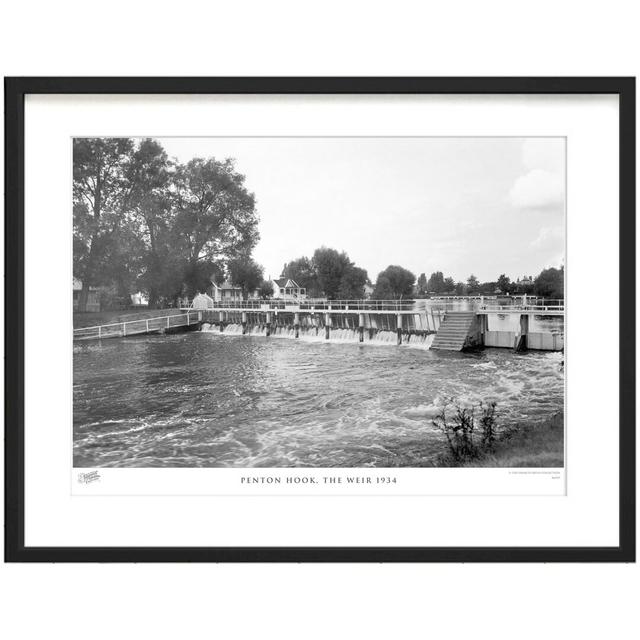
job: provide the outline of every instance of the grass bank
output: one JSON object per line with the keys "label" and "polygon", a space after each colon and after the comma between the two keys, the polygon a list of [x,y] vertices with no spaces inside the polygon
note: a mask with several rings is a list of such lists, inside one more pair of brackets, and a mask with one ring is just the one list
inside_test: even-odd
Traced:
{"label": "grass bank", "polygon": [[[479,457],[464,463],[459,466],[472,467],[544,467],[555,468],[563,466],[564,458],[564,415],[562,410],[547,420],[511,428],[502,433],[495,443],[493,451],[484,453]],[[444,460],[442,466],[452,466]]]}
{"label": "grass bank", "polygon": [[178,309],[173,308],[171,309],[145,309],[122,311],[89,312],[73,314],[73,324],[74,328],[88,327],[135,320],[142,320],[155,317],[159,317],[180,314],[185,312]]}

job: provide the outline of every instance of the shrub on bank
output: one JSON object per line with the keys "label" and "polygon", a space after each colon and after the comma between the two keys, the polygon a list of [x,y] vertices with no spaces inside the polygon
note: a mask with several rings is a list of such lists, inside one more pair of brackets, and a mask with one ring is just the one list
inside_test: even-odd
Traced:
{"label": "shrub on bank", "polygon": [[497,435],[497,422],[496,409],[497,403],[493,401],[485,402],[481,401],[477,403],[465,406],[449,398],[443,406],[439,414],[432,420],[432,424],[446,436],[450,454],[456,464],[462,464],[493,451]]}

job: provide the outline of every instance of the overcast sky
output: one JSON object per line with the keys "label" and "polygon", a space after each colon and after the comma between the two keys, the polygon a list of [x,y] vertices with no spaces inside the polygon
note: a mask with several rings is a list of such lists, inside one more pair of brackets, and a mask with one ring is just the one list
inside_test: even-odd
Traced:
{"label": "overcast sky", "polygon": [[355,263],[367,270],[372,281],[389,264],[400,264],[417,274],[438,271],[463,281],[472,273],[482,281],[494,280],[503,272],[513,279],[523,275],[536,275],[542,268],[564,264],[565,146],[564,138],[159,138],[168,154],[183,163],[194,157],[235,158],[237,169],[246,176],[246,187],[256,195],[261,239],[253,254],[265,270],[265,276],[278,277],[284,263],[304,255],[309,256],[322,245],[346,251]]}

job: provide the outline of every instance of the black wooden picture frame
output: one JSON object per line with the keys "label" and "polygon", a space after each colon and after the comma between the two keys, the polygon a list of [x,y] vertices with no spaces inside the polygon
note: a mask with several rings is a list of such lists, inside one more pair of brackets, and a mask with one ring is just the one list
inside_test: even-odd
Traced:
{"label": "black wooden picture frame", "polygon": [[[138,77],[27,77],[5,79],[5,488],[5,561],[14,562],[630,562],[635,561],[635,152],[635,79],[615,77],[522,78],[518,77],[429,78],[269,77],[254,78]],[[619,545],[610,547],[158,547],[26,547],[24,535],[25,506],[24,377],[24,303],[25,235],[24,231],[25,173],[25,96],[29,94],[517,94],[528,95],[561,94],[615,94],[619,97],[620,283],[620,362],[619,471]]]}

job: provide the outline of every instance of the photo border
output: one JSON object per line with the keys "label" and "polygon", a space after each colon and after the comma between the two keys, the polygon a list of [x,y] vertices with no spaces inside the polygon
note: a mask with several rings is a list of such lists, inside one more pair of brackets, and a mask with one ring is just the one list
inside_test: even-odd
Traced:
{"label": "photo border", "polygon": [[[416,77],[219,77],[18,77],[5,80],[5,561],[10,562],[635,562],[635,511],[635,215],[635,77],[470,77],[442,78]],[[24,110],[26,94],[526,94],[617,94],[619,98],[619,145],[620,259],[619,264],[620,318],[619,373],[620,377],[619,456],[619,546],[599,547],[26,547],[24,535],[24,471],[25,459],[24,436],[24,151],[25,145]]]}

